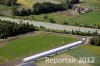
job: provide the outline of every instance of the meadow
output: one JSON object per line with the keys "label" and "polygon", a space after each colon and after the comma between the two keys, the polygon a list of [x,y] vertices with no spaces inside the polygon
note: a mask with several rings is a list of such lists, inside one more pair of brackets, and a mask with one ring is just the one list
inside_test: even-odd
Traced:
{"label": "meadow", "polygon": [[0,47],[0,60],[1,64],[2,62],[11,60],[21,58],[27,56],[28,56],[41,52],[48,50],[52,48],[54,48],[62,45],[67,44],[71,42],[73,42],[78,40],[80,39],[69,36],[58,35],[50,34],[43,34],[39,35],[31,36],[26,36],[18,39],[7,42],[5,45]]}
{"label": "meadow", "polygon": [[70,51],[70,53],[68,54],[72,55],[72,56],[77,58],[82,57],[95,57],[94,63],[89,63],[93,66],[97,66],[100,65],[100,54],[99,50],[100,52],[100,47],[96,46],[88,45],[86,45],[75,49],[74,51],[74,49]]}
{"label": "meadow", "polygon": [[[96,11],[92,11],[88,13],[82,15],[76,14],[78,15],[69,16],[68,13],[64,14],[60,12],[59,14],[59,12],[55,13],[50,13],[46,14],[48,15],[48,18],[46,19],[44,19],[44,14],[36,15],[27,16],[21,17],[19,17],[15,16],[18,18],[28,19],[37,21],[50,22],[50,19],[52,19],[56,22],[54,23],[60,24],[64,24],[62,23],[66,22],[70,24],[74,24],[77,23],[82,25],[86,24],[90,25],[94,25],[97,24],[98,25],[99,24],[100,26],[100,17],[99,19],[100,15],[100,10],[94,10]],[[69,11],[65,11],[65,12],[69,12],[73,10],[67,10]],[[70,19],[71,19],[71,20],[70,21]]]}

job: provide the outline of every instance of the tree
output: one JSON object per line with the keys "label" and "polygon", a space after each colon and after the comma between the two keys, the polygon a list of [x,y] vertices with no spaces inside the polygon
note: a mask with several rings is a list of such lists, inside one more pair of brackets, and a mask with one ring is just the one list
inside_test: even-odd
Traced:
{"label": "tree", "polygon": [[0,4],[7,5],[8,6],[12,6],[16,4],[17,0],[0,0]]}
{"label": "tree", "polygon": [[33,14],[37,14],[46,13],[58,11],[65,10],[62,4],[56,4],[48,2],[44,2],[42,3],[38,3],[34,4],[32,8],[33,8]]}
{"label": "tree", "polygon": [[48,17],[48,15],[46,14],[44,14],[44,19],[47,19]]}
{"label": "tree", "polygon": [[19,15],[19,12],[17,7],[15,6],[12,10],[12,15],[15,15],[13,16],[18,15]]}
{"label": "tree", "polygon": [[56,23],[55,22],[53,18],[51,18],[48,20],[52,23]]}

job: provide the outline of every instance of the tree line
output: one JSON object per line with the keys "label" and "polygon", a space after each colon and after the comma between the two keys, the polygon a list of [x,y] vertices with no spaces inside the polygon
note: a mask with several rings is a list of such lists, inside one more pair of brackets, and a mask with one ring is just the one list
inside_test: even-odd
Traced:
{"label": "tree line", "polygon": [[34,26],[33,25],[29,25],[27,22],[27,24],[23,23],[18,24],[13,22],[5,21],[0,21],[0,38],[6,38],[10,36],[13,36],[26,33],[28,32],[35,31],[36,30]]}
{"label": "tree line", "polygon": [[25,16],[26,15],[27,16],[33,14],[38,14],[49,13],[58,11],[62,11],[72,8],[73,5],[80,2],[78,1],[80,0],[67,0],[66,2],[58,4],[48,2],[38,3],[33,4],[32,9],[28,9],[22,8],[24,9],[19,10],[17,7],[12,10],[12,14],[16,16]]}
{"label": "tree line", "polygon": [[16,4],[17,0],[0,0],[0,4],[8,6],[12,6]]}
{"label": "tree line", "polygon": [[92,24],[94,25],[85,24],[75,23],[77,22],[73,23],[69,22],[65,21],[64,20],[63,25],[72,25],[81,27],[92,28],[100,29],[100,24]]}

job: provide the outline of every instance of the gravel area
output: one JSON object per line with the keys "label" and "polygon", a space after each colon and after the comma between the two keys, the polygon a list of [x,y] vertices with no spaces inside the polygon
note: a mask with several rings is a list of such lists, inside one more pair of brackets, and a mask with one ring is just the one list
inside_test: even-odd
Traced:
{"label": "gravel area", "polygon": [[33,25],[39,27],[41,26],[46,28],[47,29],[60,30],[65,30],[70,31],[75,30],[79,30],[83,32],[89,32],[87,31],[94,32],[97,30],[99,34],[100,33],[100,29],[89,28],[81,27],[74,26],[64,25],[56,24],[43,22],[34,21],[26,20],[17,19],[5,17],[0,17],[0,20],[4,21],[2,20],[9,21],[19,23],[21,22],[26,23],[32,24]]}

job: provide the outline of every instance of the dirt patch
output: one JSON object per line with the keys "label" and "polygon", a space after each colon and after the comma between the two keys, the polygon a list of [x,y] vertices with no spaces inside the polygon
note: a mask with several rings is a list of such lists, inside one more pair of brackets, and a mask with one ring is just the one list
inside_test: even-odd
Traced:
{"label": "dirt patch", "polygon": [[53,0],[33,0],[33,1],[42,3],[43,2],[47,2],[56,3],[60,3],[60,2]]}
{"label": "dirt patch", "polygon": [[1,10],[0,13],[1,15],[5,15],[10,16],[12,14],[12,10]]}
{"label": "dirt patch", "polygon": [[72,16],[79,15],[79,13],[77,11],[73,10],[65,10],[67,11],[62,11],[57,13],[60,14],[67,16]]}

